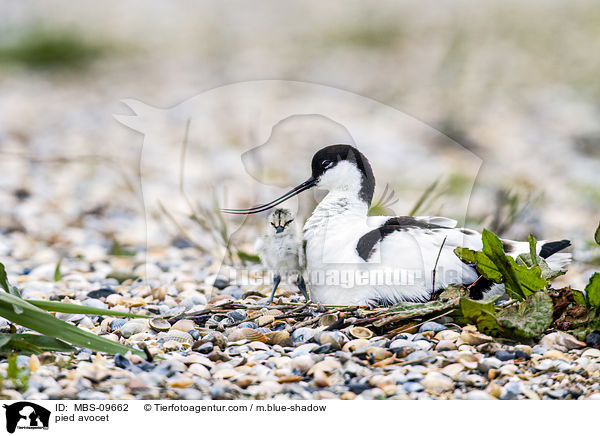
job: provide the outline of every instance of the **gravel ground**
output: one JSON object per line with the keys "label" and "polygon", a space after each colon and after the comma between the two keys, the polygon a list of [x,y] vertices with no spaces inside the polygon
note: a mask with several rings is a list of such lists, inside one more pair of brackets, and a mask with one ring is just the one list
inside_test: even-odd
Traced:
{"label": "gravel ground", "polygon": [[[173,144],[157,144],[156,153],[144,153],[145,164],[154,170],[140,175],[141,136],[119,124],[111,114],[128,112],[118,101],[131,96],[167,108],[211,88],[240,81],[273,78],[319,83],[374,98],[455,139],[484,163],[480,170],[469,165],[469,178],[478,177],[472,192],[452,151],[434,138],[421,135],[418,151],[410,141],[380,145],[400,157],[396,162],[375,147],[370,154],[380,182],[377,196],[389,180],[400,198],[393,211],[407,214],[426,187],[441,174],[456,181],[424,213],[460,216],[455,206],[467,204],[472,224],[479,229],[492,223],[498,189],[521,192],[520,202],[529,206],[502,235],[519,239],[533,231],[539,239],[572,239],[576,263],[559,282],[581,288],[599,264],[600,253],[590,245],[600,203],[599,174],[598,35],[595,3],[582,1],[565,9],[559,1],[528,5],[497,1],[484,8],[429,8],[391,1],[377,9],[356,3],[324,6],[314,1],[291,12],[273,4],[268,10],[207,6],[196,11],[147,1],[103,9],[94,5],[7,3],[0,6],[0,25],[25,32],[33,28],[66,29],[109,46],[108,53],[81,68],[47,69],[0,62],[0,259],[25,297],[66,301],[173,317],[183,312],[213,309],[221,314],[213,319],[202,317],[163,327],[181,332],[171,336],[142,324],[83,316],[62,317],[84,328],[126,343],[146,342],[154,361],[80,351],[73,360],[67,355],[19,357],[19,365],[31,369],[28,389],[20,393],[6,377],[7,362],[0,363],[2,398],[440,398],[599,398],[600,352],[572,340],[551,336],[536,344],[498,343],[442,317],[440,324],[384,338],[372,332],[303,327],[260,306],[269,289],[213,283],[225,271],[223,256],[211,237],[195,223],[184,223],[198,244],[192,244],[167,217],[143,203],[142,187],[162,186],[173,177],[165,165]],[[205,141],[202,157],[186,175],[192,187],[203,174],[215,174],[212,184],[227,185],[233,202],[241,206],[251,179],[245,170],[222,177],[218,171],[238,161],[242,153],[264,143],[231,113],[224,112],[219,140]],[[323,144],[305,143],[313,132],[300,125],[276,138],[295,139],[290,150],[306,161],[306,165],[266,166],[264,184],[285,187],[306,178],[307,156]],[[260,223],[251,221],[236,238],[237,247],[250,251]],[[294,290],[282,286],[279,304],[284,312],[303,303]],[[227,319],[245,316],[255,321],[276,316],[278,323],[229,327]],[[432,164],[432,156],[447,158],[454,171]],[[209,190],[193,190],[194,200],[207,198]],[[61,258],[62,279],[53,281],[55,267]],[[119,245],[134,255],[119,255]]]}

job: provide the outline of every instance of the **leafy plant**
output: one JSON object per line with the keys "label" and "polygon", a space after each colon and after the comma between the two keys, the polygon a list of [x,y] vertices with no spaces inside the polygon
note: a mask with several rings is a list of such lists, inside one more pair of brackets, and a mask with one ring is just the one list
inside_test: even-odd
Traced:
{"label": "leafy plant", "polygon": [[[124,345],[83,330],[76,326],[56,318],[36,305],[55,311],[69,313],[84,313],[136,317],[137,315],[83,306],[67,303],[41,301],[35,300],[30,302],[8,291],[14,288],[7,280],[4,265],[0,262],[0,284],[6,292],[0,292],[0,316],[10,321],[40,333],[46,336],[28,335],[10,335],[0,337],[0,350],[3,346],[9,350],[18,350],[36,353],[48,348],[62,348],[62,351],[69,351],[65,346],[70,344],[112,354],[131,352],[145,357],[145,352]],[[63,341],[67,343],[63,345]]]}
{"label": "leafy plant", "polygon": [[545,291],[548,286],[548,277],[552,277],[551,273],[543,273],[542,266],[546,264],[536,253],[537,240],[532,236],[529,237],[529,253],[521,255],[516,260],[505,254],[501,240],[493,233],[484,229],[482,236],[483,247],[481,252],[458,247],[455,252],[462,261],[475,267],[482,276],[495,283],[503,283],[509,296],[520,303],[499,309],[492,301],[474,301],[468,298],[461,299],[460,306],[462,316],[467,320],[474,323],[483,332],[496,335],[514,336],[529,339],[537,337],[551,325],[554,305],[551,298]]}
{"label": "leafy plant", "polygon": [[22,392],[27,390],[30,373],[29,368],[19,368],[16,354],[10,354],[7,360],[8,364],[7,371],[7,378],[13,385],[16,389]]}
{"label": "leafy plant", "polygon": [[[484,277],[496,283],[504,283],[507,292],[510,297],[519,300],[523,300],[536,292],[547,288],[548,282],[542,275],[542,271],[539,265],[539,257],[535,254],[530,257],[534,260],[529,267],[522,257],[520,264],[511,257],[505,254],[502,243],[494,233],[484,229],[482,235],[483,248],[481,252],[463,248],[455,248],[456,255],[464,262],[470,265],[474,265],[479,273]],[[530,252],[535,253],[535,238],[530,237]]]}

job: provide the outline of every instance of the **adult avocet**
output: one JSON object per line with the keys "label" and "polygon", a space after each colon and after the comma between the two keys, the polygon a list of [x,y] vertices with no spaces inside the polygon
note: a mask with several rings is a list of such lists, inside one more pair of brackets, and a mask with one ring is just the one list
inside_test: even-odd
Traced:
{"label": "adult avocet", "polygon": [[[401,301],[427,301],[438,291],[453,283],[472,284],[480,277],[474,268],[462,262],[454,253],[455,247],[464,247],[476,250],[482,250],[481,234],[473,230],[456,227],[456,220],[439,217],[401,217],[366,216],[374,194],[375,180],[370,164],[364,155],[351,145],[331,145],[321,149],[313,156],[311,177],[282,196],[268,203],[248,209],[224,209],[224,212],[235,214],[252,214],[265,211],[312,187],[323,189],[328,191],[304,225],[304,238],[306,245],[306,265],[311,300],[325,304],[346,305],[364,305],[392,304]],[[562,269],[571,261],[570,253],[556,253],[569,246],[571,242],[564,240],[553,242],[540,241],[537,246],[539,255],[545,259],[552,270]],[[505,250],[512,256],[529,252],[529,243],[503,240]],[[485,281],[479,281],[489,287],[483,290],[480,285],[473,297],[480,298],[493,285]]]}

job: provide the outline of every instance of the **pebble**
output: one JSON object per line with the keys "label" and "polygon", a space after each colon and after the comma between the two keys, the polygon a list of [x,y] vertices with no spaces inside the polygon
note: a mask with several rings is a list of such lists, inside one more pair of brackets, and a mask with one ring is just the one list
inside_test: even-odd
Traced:
{"label": "pebble", "polygon": [[448,329],[447,328],[446,326],[438,323],[437,322],[429,321],[420,326],[418,331],[421,333],[428,331],[433,331],[431,332],[437,333]]}
{"label": "pebble", "polygon": [[515,353],[510,351],[504,350],[500,350],[495,353],[495,356],[498,360],[503,361],[507,361],[515,359],[516,357]]}

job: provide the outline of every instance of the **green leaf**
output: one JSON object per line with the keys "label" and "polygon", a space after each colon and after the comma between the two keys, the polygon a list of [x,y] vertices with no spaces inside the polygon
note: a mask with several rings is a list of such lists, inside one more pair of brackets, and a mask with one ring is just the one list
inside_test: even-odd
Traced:
{"label": "green leaf", "polygon": [[24,300],[41,309],[54,312],[77,314],[85,314],[102,315],[133,318],[151,318],[150,316],[128,312],[112,311],[114,310],[96,308],[84,305],[69,303],[40,300]]}
{"label": "green leaf", "polygon": [[24,334],[8,334],[0,333],[0,348],[3,348],[6,344],[10,344],[12,347],[12,341],[23,341],[28,343],[42,351],[71,352],[76,349],[67,343],[53,337],[45,335],[31,334],[28,333]]}
{"label": "green leaf", "polygon": [[486,278],[498,283],[502,283],[502,275],[496,266],[488,256],[482,252],[479,252],[461,247],[457,247],[454,251],[457,256],[465,263],[472,265],[474,265],[479,273]]}
{"label": "green leaf", "polygon": [[54,281],[57,282],[62,280],[61,268],[62,258],[57,262],[57,264],[54,273]]}
{"label": "green leaf", "polygon": [[596,272],[591,277],[585,289],[586,295],[586,299],[588,302],[590,308],[595,309],[600,306],[600,273]]}
{"label": "green leaf", "polygon": [[537,242],[533,234],[529,234],[529,241],[530,257],[532,264],[532,266],[537,267],[538,265],[537,246]]}
{"label": "green leaf", "polygon": [[575,302],[580,305],[584,307],[588,307],[588,303],[587,303],[585,294],[578,290],[573,290],[575,289],[571,290]]}
{"label": "green leaf", "polygon": [[499,311],[496,318],[502,327],[509,329],[518,337],[529,339],[533,339],[538,337],[551,325],[553,320],[552,316],[554,307],[551,297],[547,293],[541,292],[537,292],[527,297],[527,299],[516,306],[512,306]]}
{"label": "green leaf", "polygon": [[600,245],[600,223],[594,235],[594,239],[596,243]]}
{"label": "green leaf", "polygon": [[483,246],[483,251],[493,262],[504,278],[506,290],[510,297],[516,299],[523,300],[526,295],[522,288],[520,280],[512,266],[509,259],[504,252],[502,243],[498,237],[488,230],[484,229],[482,234]]}
{"label": "green leaf", "polygon": [[501,331],[501,327],[498,323],[495,316],[496,308],[493,300],[481,301],[472,300],[464,296],[460,301],[460,309],[464,317],[469,321],[473,323],[477,326],[478,330],[484,333],[497,334]]}
{"label": "green leaf", "polygon": [[525,266],[517,264],[512,257],[508,257],[508,260],[518,277],[521,284],[523,292],[526,297],[540,290],[544,290],[548,284],[547,280],[542,277],[542,272],[539,266],[528,268]]}
{"label": "green leaf", "polygon": [[4,264],[0,263],[0,286],[8,293],[10,293],[10,286],[8,282],[7,275]]}
{"label": "green leaf", "polygon": [[238,250],[237,254],[242,261],[254,263],[260,263],[260,259],[258,255],[253,254],[240,250]]}
{"label": "green leaf", "polygon": [[[143,351],[135,349],[96,335],[90,332],[85,331],[71,324],[60,320],[43,310],[18,297],[5,293],[0,293],[0,316],[20,325],[43,334],[51,336],[77,346],[84,347],[103,352],[114,354],[119,353],[124,354],[130,351],[136,355],[145,356]],[[16,313],[13,306],[19,306],[22,310],[21,314]]]}

